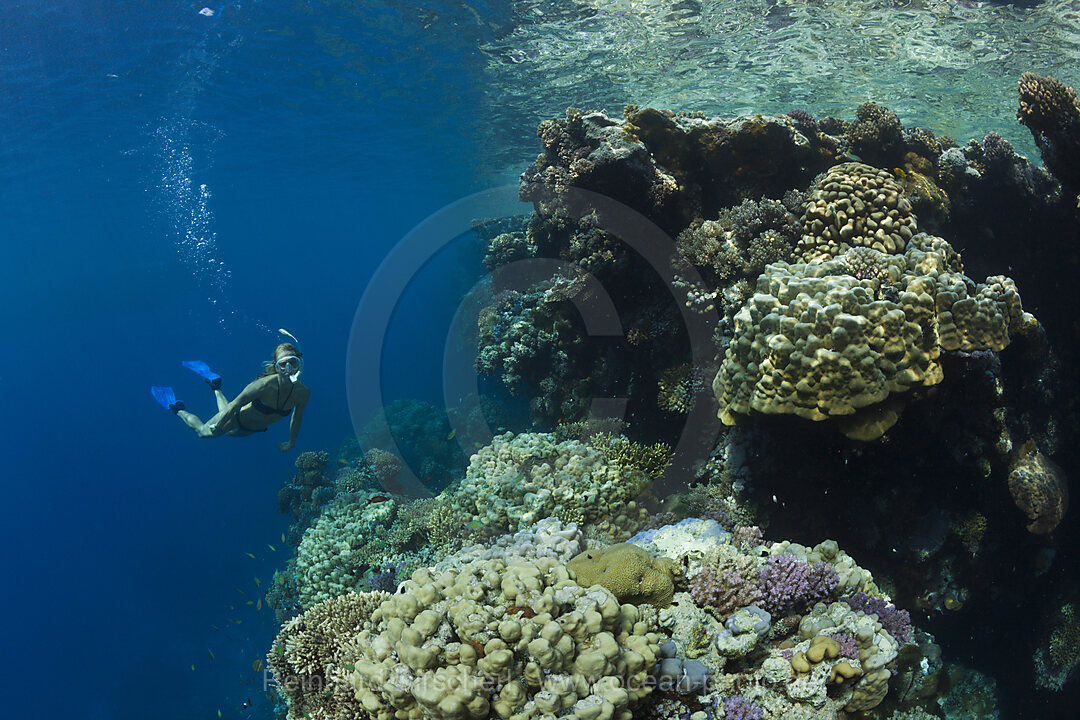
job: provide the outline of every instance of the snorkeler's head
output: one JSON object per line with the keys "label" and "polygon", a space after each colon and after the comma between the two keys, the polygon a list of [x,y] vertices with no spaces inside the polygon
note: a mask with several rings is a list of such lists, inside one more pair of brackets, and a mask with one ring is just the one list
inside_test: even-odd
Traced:
{"label": "snorkeler's head", "polygon": [[281,343],[274,348],[272,361],[265,364],[264,376],[275,373],[294,382],[298,379],[303,367],[302,353],[291,343]]}

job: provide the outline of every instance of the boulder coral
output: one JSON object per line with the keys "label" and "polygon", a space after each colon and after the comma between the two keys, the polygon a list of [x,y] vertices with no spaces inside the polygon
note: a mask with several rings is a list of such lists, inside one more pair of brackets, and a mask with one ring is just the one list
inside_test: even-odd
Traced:
{"label": "boulder coral", "polygon": [[1068,508],[1069,498],[1067,481],[1062,470],[1041,453],[1032,441],[1028,441],[1018,450],[1010,468],[1008,479],[1008,487],[1016,505],[1028,518],[1027,530],[1034,534],[1048,534],[1058,526]]}
{"label": "boulder coral", "polygon": [[889,254],[900,254],[908,241],[918,232],[916,219],[908,199],[891,172],[858,162],[849,162],[833,166],[815,184],[806,203],[802,220],[803,234],[796,249],[797,255],[805,262],[830,259],[856,247],[867,247]]}
{"label": "boulder coral", "polygon": [[[845,257],[821,262],[770,265],[758,280],[755,293],[735,317],[735,334],[712,386],[720,405],[720,419],[729,426],[750,413],[790,414],[817,421],[854,415],[840,428],[850,438],[864,440],[876,439],[898,419],[899,409],[889,408],[891,415],[859,413],[913,387],[936,385],[944,378],[939,356],[946,351],[1002,350],[1015,334],[1036,328],[1038,322],[1023,310],[1014,282],[1005,276],[992,276],[979,285],[965,276],[959,254],[942,238],[921,234],[912,238],[903,254],[874,256],[875,270],[862,278],[849,274],[857,260]],[[866,257],[858,257],[858,263],[866,266]]]}

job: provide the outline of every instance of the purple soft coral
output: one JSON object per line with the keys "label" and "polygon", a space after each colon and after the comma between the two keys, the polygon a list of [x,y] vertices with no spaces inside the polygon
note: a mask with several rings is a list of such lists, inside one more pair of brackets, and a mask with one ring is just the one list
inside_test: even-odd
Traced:
{"label": "purple soft coral", "polygon": [[854,636],[848,633],[833,633],[828,636],[836,641],[840,646],[839,655],[841,657],[852,659],[856,659],[860,656],[857,642]]}
{"label": "purple soft coral", "polygon": [[861,591],[852,596],[841,599],[853,610],[862,612],[866,614],[876,614],[880,623],[885,630],[893,639],[902,644],[912,641],[912,628],[910,615],[908,611],[899,609],[894,605],[881,598],[870,596]]}
{"label": "purple soft coral", "polygon": [[734,696],[727,698],[724,702],[725,720],[763,720],[763,712],[759,706],[742,696]]}
{"label": "purple soft coral", "polygon": [[838,585],[838,577],[835,570],[825,562],[806,563],[789,554],[781,554],[768,557],[760,573],[758,585],[763,596],[762,607],[773,614],[792,609],[804,610],[817,602],[832,597]]}
{"label": "purple soft coral", "polygon": [[757,584],[748,580],[734,569],[720,570],[720,577],[717,576],[718,567],[707,565],[689,583],[690,592],[698,606],[711,606],[726,618],[740,608],[758,603],[761,597]]}
{"label": "purple soft coral", "polygon": [[787,112],[786,115],[791,118],[798,129],[805,134],[811,135],[816,133],[818,126],[816,121],[810,112],[803,109],[794,109]]}

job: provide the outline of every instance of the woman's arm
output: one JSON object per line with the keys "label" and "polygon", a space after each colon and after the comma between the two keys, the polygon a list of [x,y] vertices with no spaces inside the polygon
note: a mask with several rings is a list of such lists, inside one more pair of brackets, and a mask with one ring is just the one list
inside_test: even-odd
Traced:
{"label": "woman's arm", "polygon": [[296,406],[293,411],[290,423],[290,436],[288,441],[283,443],[279,443],[279,448],[282,452],[286,452],[292,448],[296,442],[302,421],[302,415],[310,394],[308,390],[304,388],[303,394],[298,397]]}

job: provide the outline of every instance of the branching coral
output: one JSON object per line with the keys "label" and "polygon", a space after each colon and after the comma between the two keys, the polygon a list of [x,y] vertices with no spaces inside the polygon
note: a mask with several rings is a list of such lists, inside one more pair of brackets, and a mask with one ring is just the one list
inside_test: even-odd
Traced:
{"label": "branching coral", "polygon": [[1080,101],[1072,88],[1053,77],[1043,77],[1030,73],[1024,73],[1018,82],[1019,104],[1017,116],[1021,123],[1028,127],[1039,148],[1048,169],[1065,185],[1076,191],[1080,186]]}
{"label": "branching coral", "polygon": [[689,591],[698,605],[709,608],[721,617],[728,617],[740,608],[760,603],[763,597],[758,581],[760,563],[750,556],[741,554],[728,546],[720,546],[706,557],[699,572],[689,581]]}
{"label": "branching coral", "polygon": [[266,661],[279,687],[288,700],[288,720],[304,717],[330,718],[343,717],[349,712],[361,714],[364,710],[356,700],[352,688],[344,682],[344,676],[353,669],[353,649],[342,641],[357,634],[382,602],[389,598],[389,592],[358,593],[351,593],[320,602],[285,624],[275,639]]}
{"label": "branching coral", "polygon": [[843,602],[853,609],[866,614],[875,614],[885,630],[899,643],[906,643],[912,640],[912,628],[910,615],[907,610],[900,609],[884,598],[869,595],[864,592],[859,592],[849,597],[842,598]]}
{"label": "branching coral", "polygon": [[703,277],[715,287],[741,276],[757,274],[767,263],[788,259],[799,232],[798,220],[781,201],[763,198],[758,201],[744,200],[740,205],[722,210],[716,220],[708,220],[696,223],[678,236],[676,246],[683,258],[703,272]]}
{"label": "branching coral", "polygon": [[667,443],[655,443],[651,445],[644,445],[630,440],[623,436],[609,433],[598,433],[589,438],[589,444],[601,453],[607,461],[632,472],[639,471],[651,480],[659,479],[671,462],[673,450]]}

